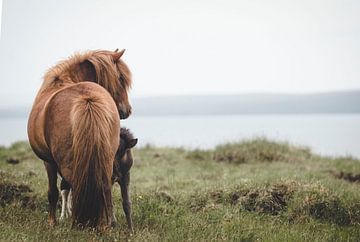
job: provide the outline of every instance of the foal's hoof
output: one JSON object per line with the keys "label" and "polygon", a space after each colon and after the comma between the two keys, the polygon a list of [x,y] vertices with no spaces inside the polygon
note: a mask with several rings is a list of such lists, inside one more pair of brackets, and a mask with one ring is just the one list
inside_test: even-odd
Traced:
{"label": "foal's hoof", "polygon": [[60,215],[59,221],[61,221],[62,222],[71,217],[71,213],[69,216],[69,213],[64,213],[66,214],[61,214],[61,217]]}

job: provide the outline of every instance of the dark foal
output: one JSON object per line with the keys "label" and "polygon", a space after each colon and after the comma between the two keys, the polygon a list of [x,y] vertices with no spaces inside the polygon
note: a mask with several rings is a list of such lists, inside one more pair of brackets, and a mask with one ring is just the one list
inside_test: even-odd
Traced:
{"label": "dark foal", "polygon": [[[120,185],[122,198],[122,203],[124,212],[126,216],[128,227],[131,233],[133,233],[133,228],[131,212],[131,202],[129,194],[130,174],[130,169],[133,163],[133,158],[131,149],[137,144],[138,140],[139,139],[135,139],[129,129],[121,128],[120,137],[120,143],[119,148],[116,154],[115,159],[113,170],[112,181],[113,185],[116,181]],[[113,222],[116,222],[114,215],[113,217]]]}
{"label": "dark foal", "polygon": [[[131,149],[136,145],[138,140],[134,138],[130,130],[125,128],[121,128],[120,137],[120,144],[116,154],[113,167],[112,184],[116,182],[120,185],[122,198],[122,204],[123,208],[126,218],[129,230],[132,234],[133,228],[131,212],[131,202],[129,194],[130,174],[130,169],[133,163],[133,158]],[[69,183],[62,179],[61,184],[62,208],[60,220],[71,215],[71,192],[69,193],[71,187]],[[113,213],[113,225],[116,221],[115,215]]]}

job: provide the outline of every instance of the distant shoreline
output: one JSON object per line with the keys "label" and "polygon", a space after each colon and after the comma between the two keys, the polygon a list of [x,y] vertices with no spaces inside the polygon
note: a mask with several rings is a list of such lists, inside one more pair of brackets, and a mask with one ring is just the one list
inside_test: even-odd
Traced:
{"label": "distant shoreline", "polygon": [[[336,116],[353,115],[355,116],[360,115],[360,112],[347,113],[343,113],[340,112],[336,113],[251,113],[219,114],[178,114],[139,114],[133,113],[130,119],[135,117],[138,118],[146,117],[150,118],[152,117],[157,118],[162,117],[166,118],[167,117],[185,117],[183,118],[190,117],[211,117],[230,116],[228,117],[235,116],[241,116],[246,117],[255,116],[253,117],[259,116],[257,117],[266,116],[285,116],[283,117],[290,116]],[[28,118],[28,114],[22,114],[20,115],[12,115],[4,116],[0,115],[0,120],[21,120],[26,119]]]}
{"label": "distant shoreline", "polygon": [[[262,115],[299,114],[360,114],[360,90],[351,91],[333,92],[313,94],[278,94],[260,93],[232,95],[201,95],[156,97],[136,98],[132,99],[133,113],[138,116],[157,116],[180,115]],[[0,118],[7,118],[11,117],[15,118],[27,117],[30,111],[31,105],[19,107],[7,107],[0,108]]]}

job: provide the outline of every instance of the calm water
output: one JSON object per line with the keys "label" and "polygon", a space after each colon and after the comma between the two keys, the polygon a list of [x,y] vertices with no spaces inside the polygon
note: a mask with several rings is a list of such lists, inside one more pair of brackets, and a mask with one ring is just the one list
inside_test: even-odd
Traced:
{"label": "calm water", "polygon": [[[352,114],[350,115],[258,115],[210,116],[145,116],[139,117],[133,116],[129,119],[122,122],[122,126],[126,126],[132,130],[135,136],[139,138],[139,145],[152,144],[160,146],[180,146],[188,148],[210,148],[224,142],[241,140],[260,136],[264,136],[273,139],[308,146],[314,151],[321,154],[332,155],[352,155],[360,158],[360,114]],[[26,128],[27,119],[0,119],[0,145],[8,145],[15,141],[27,139]]]}

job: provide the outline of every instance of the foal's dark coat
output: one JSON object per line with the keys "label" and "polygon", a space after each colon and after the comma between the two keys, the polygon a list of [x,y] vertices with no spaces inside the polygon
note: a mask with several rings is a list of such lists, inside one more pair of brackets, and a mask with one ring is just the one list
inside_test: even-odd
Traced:
{"label": "foal's dark coat", "polygon": [[132,213],[131,208],[131,202],[129,194],[130,172],[129,173],[131,166],[132,168],[133,160],[131,149],[137,144],[138,139],[135,139],[129,129],[121,128],[120,137],[120,143],[119,148],[116,154],[113,170],[112,182],[114,183],[116,182],[120,185],[122,197],[122,202],[123,208],[126,218],[129,230],[133,233],[133,227],[131,213]]}

